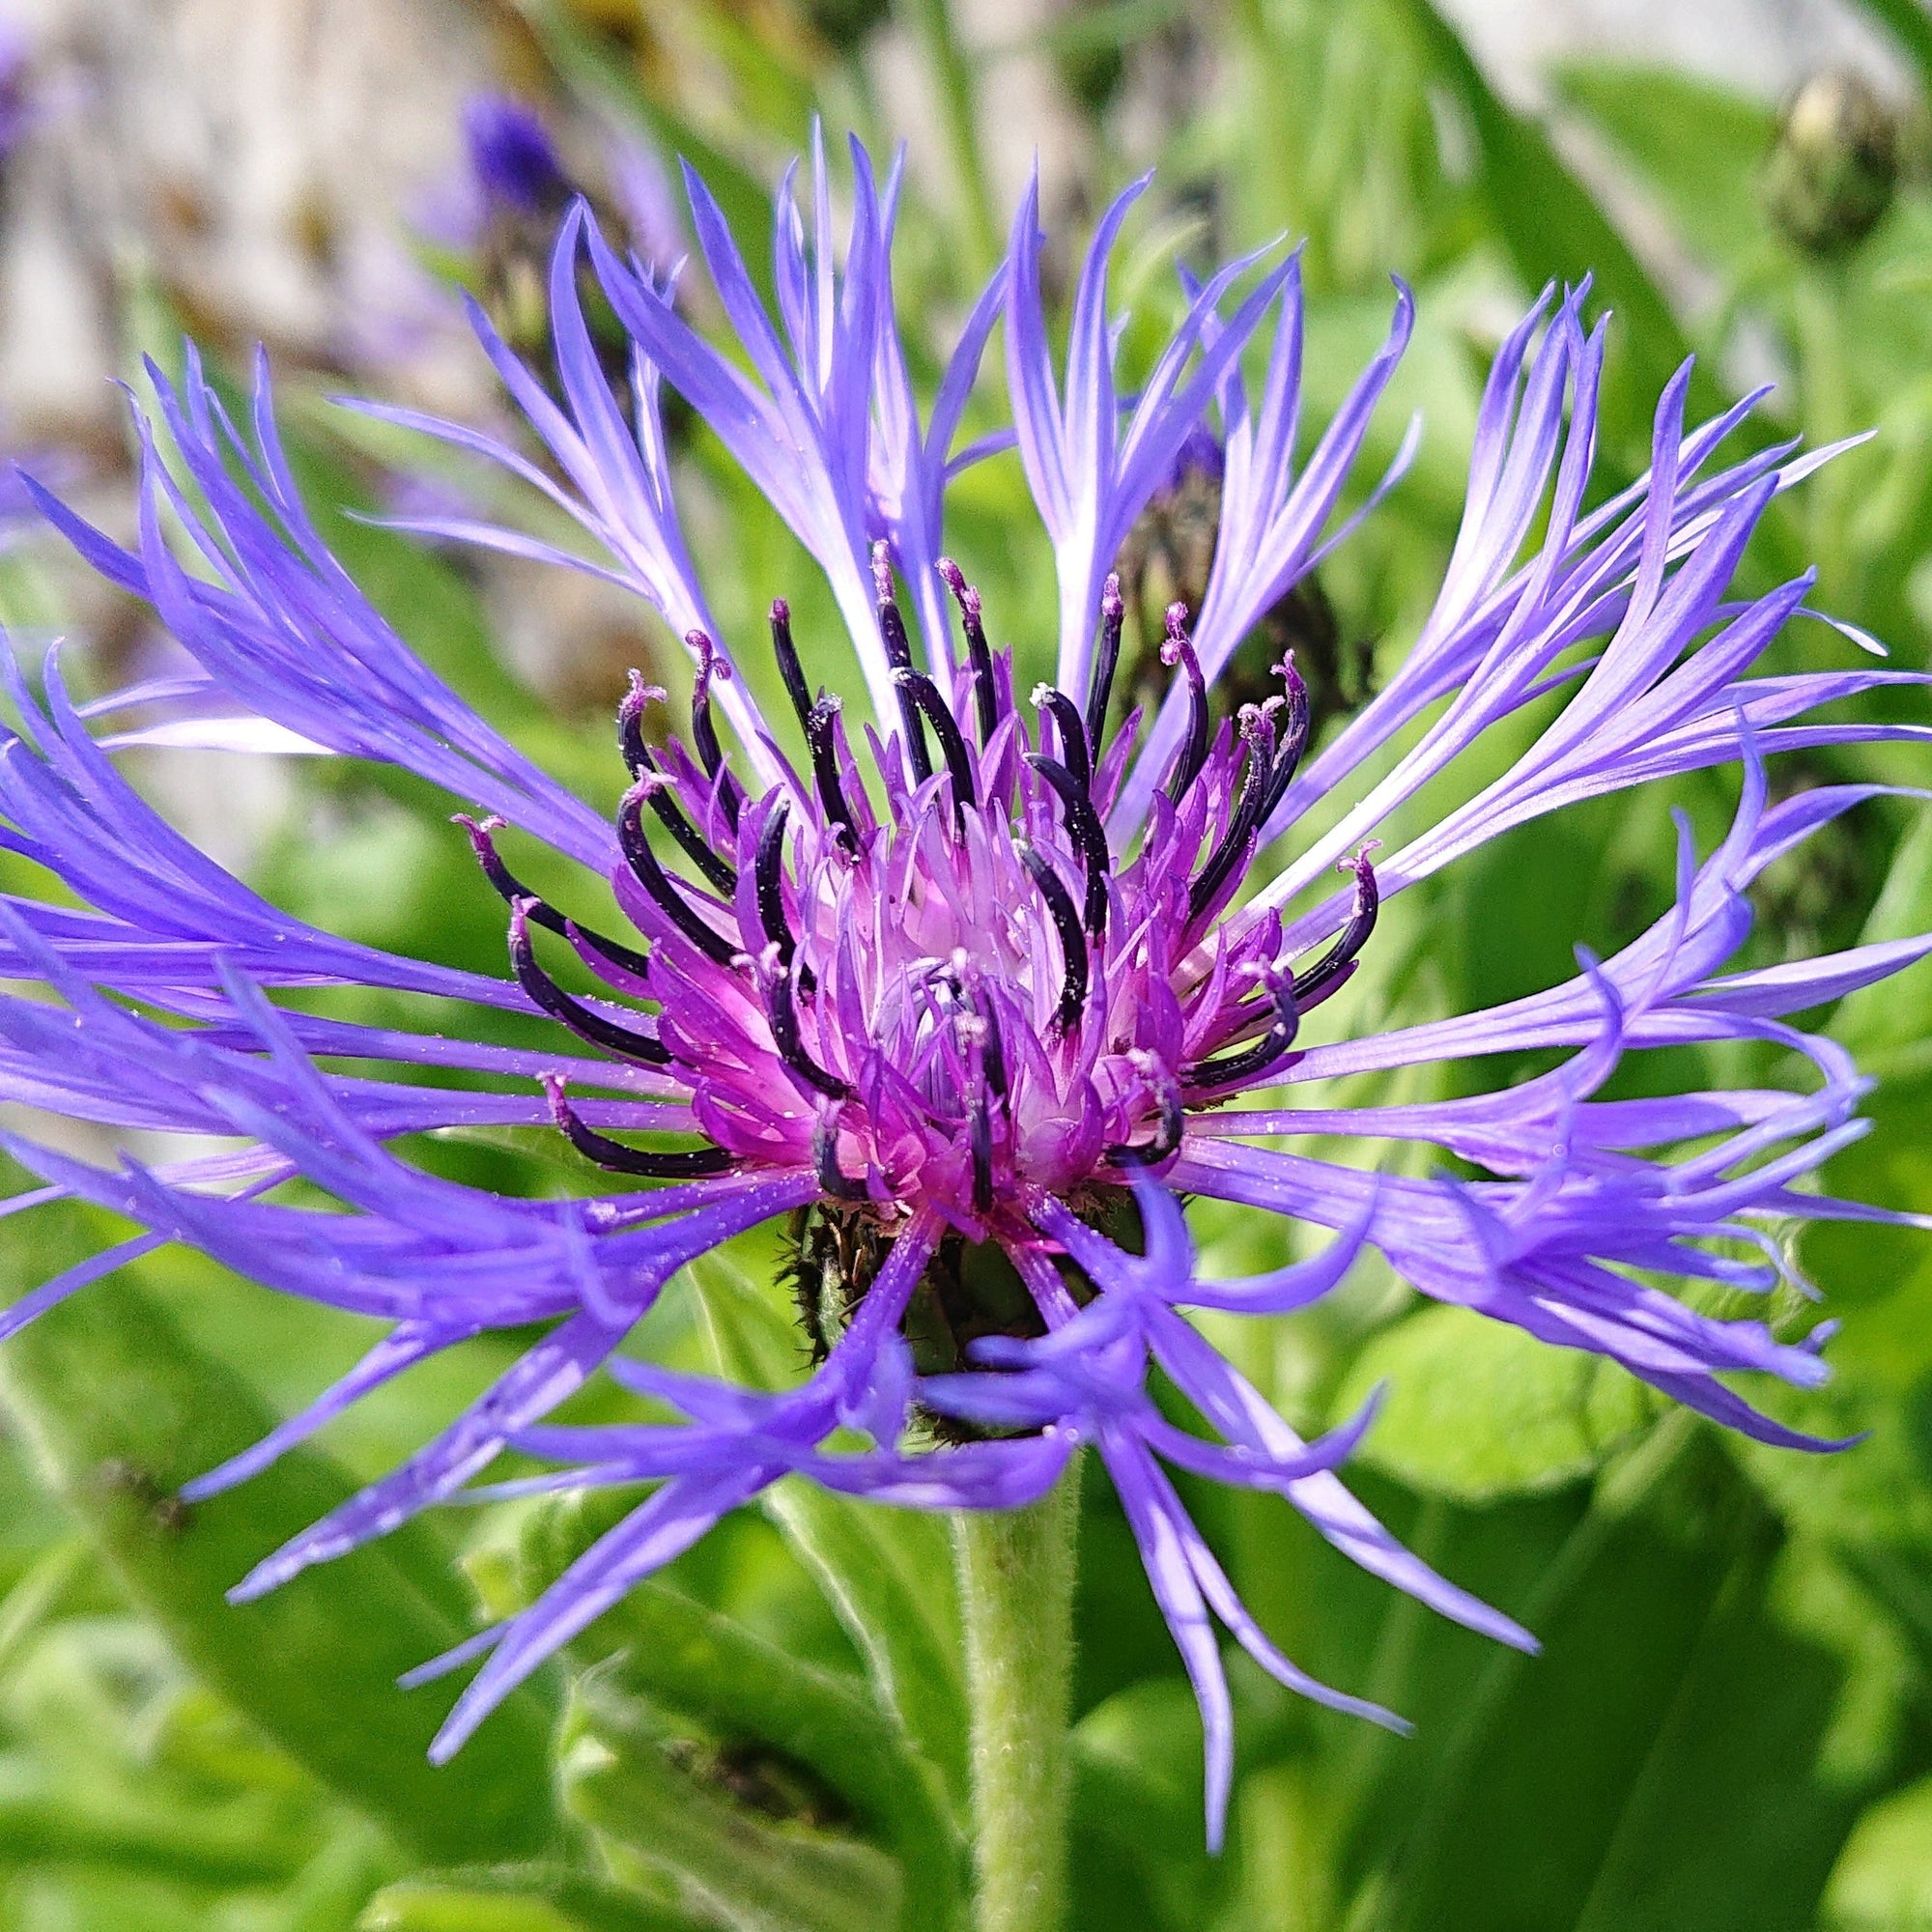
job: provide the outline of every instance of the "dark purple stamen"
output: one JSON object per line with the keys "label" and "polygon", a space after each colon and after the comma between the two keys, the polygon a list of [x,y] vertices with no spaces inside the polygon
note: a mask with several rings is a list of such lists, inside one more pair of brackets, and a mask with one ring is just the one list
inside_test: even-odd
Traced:
{"label": "dark purple stamen", "polygon": [[969,1145],[973,1168],[972,1200],[975,1210],[983,1215],[991,1210],[994,1200],[991,1125],[985,1092],[980,1090],[973,1094],[969,1117]]}
{"label": "dark purple stamen", "polygon": [[857,845],[857,827],[844,794],[838,762],[835,724],[842,705],[836,696],[826,696],[811,706],[805,724],[819,796],[824,812],[838,827],[847,847]]}
{"label": "dark purple stamen", "polygon": [[789,607],[784,599],[774,599],[770,611],[770,625],[774,647],[781,680],[803,729],[809,730],[812,702],[791,632]]}
{"label": "dark purple stamen", "polygon": [[726,769],[711,710],[709,686],[714,678],[725,679],[731,675],[707,634],[696,629],[687,634],[686,642],[698,653],[699,662],[694,685],[692,707],[693,741],[706,776],[714,782],[720,810],[731,834],[735,837],[743,800],[738,783]]}
{"label": "dark purple stamen", "polygon": [[716,963],[730,968],[739,950],[705,920],[682,895],[657,860],[644,832],[641,816],[642,802],[654,783],[648,778],[631,788],[620,805],[617,823],[620,846],[633,874],[682,934]]}
{"label": "dark purple stamen", "polygon": [[562,990],[538,965],[528,932],[528,915],[524,901],[512,903],[509,932],[509,953],[514,975],[526,996],[541,1009],[583,1038],[624,1059],[652,1067],[670,1064],[670,1055],[661,1042],[608,1020]]}
{"label": "dark purple stamen", "polygon": [[849,1084],[818,1064],[802,1045],[799,1020],[790,977],[781,970],[770,976],[764,993],[768,1022],[775,1044],[783,1062],[809,1086],[830,1098],[842,1099],[851,1094]]}
{"label": "dark purple stamen", "polygon": [[795,952],[795,940],[785,916],[782,889],[782,844],[788,817],[788,805],[781,798],[775,803],[760,831],[753,863],[753,880],[761,928],[767,941],[778,947],[781,962],[788,967]]}
{"label": "dark purple stamen", "polygon": [[1300,1014],[1293,982],[1287,975],[1269,970],[1264,982],[1275,1009],[1275,1017],[1266,1034],[1250,1048],[1194,1065],[1186,1074],[1189,1085],[1206,1090],[1253,1085],[1291,1049],[1298,1032]]}
{"label": "dark purple stamen", "polygon": [[1125,608],[1118,574],[1110,574],[1104,583],[1101,601],[1101,632],[1090,682],[1085,720],[1089,743],[1096,753],[1104,740],[1106,718],[1120,654]]}
{"label": "dark purple stamen", "polygon": [[1054,1022],[1064,1034],[1078,1024],[1084,1009],[1090,982],[1090,958],[1080,917],[1069,895],[1050,863],[1032,846],[1018,846],[1018,856],[1046,904],[1062,947],[1065,974]]}
{"label": "dark purple stamen", "polygon": [[1304,1010],[1336,992],[1352,973],[1354,960],[1373,932],[1378,910],[1378,889],[1368,854],[1372,847],[1365,846],[1352,862],[1345,862],[1341,869],[1353,868],[1356,882],[1355,898],[1351,914],[1330,949],[1314,967],[1294,978],[1295,998]]}
{"label": "dark purple stamen", "polygon": [[647,956],[592,928],[568,919],[520,881],[501,861],[491,834],[504,823],[494,817],[478,822],[460,812],[452,820],[466,830],[485,876],[508,905],[523,901],[529,922],[567,939],[580,940],[604,959],[627,973],[641,975],[647,968]]}
{"label": "dark purple stamen", "polygon": [[932,679],[914,670],[900,669],[894,674],[903,702],[909,696],[917,712],[929,723],[938,738],[952,786],[955,828],[963,838],[963,811],[979,804],[971,755],[953,715]]}
{"label": "dark purple stamen", "polygon": [[1165,1069],[1159,1069],[1155,1084],[1156,1128],[1152,1141],[1116,1146],[1107,1151],[1107,1158],[1117,1166],[1142,1165],[1157,1168],[1179,1151],[1186,1125],[1184,1101],[1179,1085]]}
{"label": "dark purple stamen", "polygon": [[1083,926],[1097,939],[1105,935],[1107,920],[1110,858],[1104,829],[1084,785],[1064,765],[1037,754],[1029,754],[1028,762],[1054,790],[1062,802],[1069,831],[1080,853],[1085,876]]}
{"label": "dark purple stamen", "polygon": [[1036,687],[1033,695],[1035,703],[1052,718],[1061,749],[1061,761],[1073,776],[1084,795],[1092,788],[1092,765],[1088,736],[1077,708],[1066,695],[1054,687],[1043,684]]}
{"label": "dark purple stamen", "polygon": [[1251,854],[1250,840],[1263,816],[1266,801],[1274,789],[1279,765],[1272,724],[1259,707],[1245,706],[1239,725],[1246,753],[1241,782],[1225,833],[1189,889],[1188,919],[1190,925],[1210,905],[1238,865],[1243,865]]}
{"label": "dark purple stamen", "polygon": [[1005,1061],[1003,1037],[996,1009],[989,999],[981,1015],[985,1030],[981,1045],[981,1062],[987,1084],[991,1091],[1004,1101],[1009,1094],[1009,1078]]}
{"label": "dark purple stamen", "polygon": [[1257,814],[1257,823],[1265,823],[1292,782],[1307,746],[1311,727],[1311,709],[1306,687],[1293,662],[1293,653],[1289,651],[1277,668],[1285,681],[1287,696],[1287,718],[1277,736],[1274,764],[1267,789]]}
{"label": "dark purple stamen", "polygon": [[653,698],[660,698],[665,695],[657,688],[646,685],[640,672],[634,668],[628,672],[628,688],[617,711],[618,744],[621,754],[634,781],[646,771],[656,769],[655,762],[643,736],[642,722],[644,711]]}
{"label": "dark purple stamen", "polygon": [[[782,884],[782,846],[789,808],[781,797],[776,801],[761,830],[754,857],[753,880],[760,924],[765,940],[778,947],[781,964],[789,969],[797,945],[785,916]],[[809,966],[801,966],[798,977],[799,991],[810,995],[816,984],[815,976]]]}
{"label": "dark purple stamen", "polygon": [[585,1125],[564,1096],[564,1081],[552,1073],[543,1077],[554,1122],[582,1154],[602,1168],[638,1177],[664,1179],[696,1179],[729,1173],[736,1162],[728,1151],[717,1147],[664,1152],[637,1150],[616,1142]]}
{"label": "dark purple stamen", "polygon": [[982,747],[988,742],[998,723],[998,700],[991,655],[982,622],[981,603],[979,592],[967,583],[957,565],[951,558],[941,558],[936,567],[960,609],[974,689],[980,740]]}
{"label": "dark purple stamen", "polygon": [[836,1119],[823,1116],[814,1125],[812,1133],[812,1158],[821,1192],[835,1199],[856,1202],[869,1200],[869,1191],[864,1179],[856,1179],[844,1174],[838,1162]]}
{"label": "dark purple stamen", "polygon": [[[719,893],[727,895],[736,890],[736,867],[715,851],[683,810],[669,782],[650,789],[651,809],[668,831]],[[641,781],[647,776],[663,776],[642,733],[642,714],[653,697],[662,697],[662,692],[645,685],[637,670],[630,673],[630,688],[618,710],[619,749],[634,781]]]}
{"label": "dark purple stamen", "polygon": [[1181,665],[1188,684],[1189,713],[1189,733],[1165,791],[1177,805],[1183,799],[1207,763],[1209,746],[1209,715],[1206,683],[1200,663],[1185,630],[1186,606],[1178,602],[1169,607],[1166,615],[1167,637],[1160,653],[1163,663]]}
{"label": "dark purple stamen", "polygon": [[892,570],[887,544],[882,540],[873,545],[872,568],[877,598],[877,619],[890,665],[894,672],[907,755],[915,786],[929,781],[933,771],[919,706],[898,674],[912,670],[912,657],[907,632],[892,588]]}

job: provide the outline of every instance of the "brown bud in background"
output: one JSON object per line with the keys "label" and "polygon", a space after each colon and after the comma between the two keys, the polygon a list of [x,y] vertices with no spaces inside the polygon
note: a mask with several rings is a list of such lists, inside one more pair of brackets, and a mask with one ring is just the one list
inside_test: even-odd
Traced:
{"label": "brown bud in background", "polygon": [[1804,82],[1786,102],[1764,172],[1762,190],[1767,213],[1779,232],[1802,251],[1818,256],[1841,255],[1861,244],[1891,205],[1899,170],[1899,128],[1895,111],[1862,75],[1844,70],[1822,71]]}

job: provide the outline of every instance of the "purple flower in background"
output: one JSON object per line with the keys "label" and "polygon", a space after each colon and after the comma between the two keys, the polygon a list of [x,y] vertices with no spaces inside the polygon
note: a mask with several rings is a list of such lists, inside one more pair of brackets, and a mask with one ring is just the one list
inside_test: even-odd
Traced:
{"label": "purple flower in background", "polygon": [[507,204],[523,213],[560,212],[569,197],[569,182],[552,137],[534,109],[513,97],[486,93],[473,98],[464,109],[463,128],[470,170],[486,198]]}
{"label": "purple flower in background", "polygon": [[[1109,1469],[1205,1714],[1210,1837],[1219,1838],[1233,1756],[1217,1624],[1283,1683],[1338,1707],[1398,1721],[1303,1675],[1253,1622],[1181,1503],[1171,1469],[1279,1493],[1345,1554],[1449,1616],[1519,1646],[1531,1638],[1405,1551],[1335,1474],[1370,1418],[1304,1442],[1186,1318],[1194,1308],[1274,1315],[1321,1297],[1370,1247],[1420,1292],[1609,1358],[1684,1404],[1765,1441],[1813,1449],[1721,1379],[1747,1369],[1809,1386],[1826,1375],[1815,1345],[1694,1311],[1659,1278],[1766,1292],[1789,1276],[1776,1223],[1872,1211],[1804,1191],[1805,1177],[1857,1133],[1861,1082],[1839,1049],[1786,1020],[1919,959],[1925,939],[1730,974],[1758,872],[1879,787],[1834,784],[1768,804],[1762,761],[1791,748],[1927,737],[1926,726],[1818,722],[1819,707],[1916,677],[1882,669],[1754,674],[1810,580],[1747,599],[1731,581],[1756,521],[1824,456],[1720,453],[1751,404],[1687,431],[1682,376],[1662,398],[1648,475],[1587,512],[1605,327],[1585,327],[1582,292],[1542,298],[1499,350],[1482,404],[1462,528],[1429,621],[1388,685],[1320,749],[1293,662],[1270,698],[1216,721],[1213,686],[1245,634],[1372,509],[1338,510],[1411,324],[1401,289],[1386,343],[1305,454],[1297,448],[1303,319],[1296,261],[1232,264],[1201,288],[1136,395],[1117,389],[1107,264],[1141,184],[1108,211],[1079,277],[1064,365],[1049,351],[1035,192],[927,409],[914,392],[895,324],[890,260],[896,193],[855,145],[851,231],[837,260],[823,157],[813,156],[810,225],[781,190],[770,316],[712,197],[690,177],[690,215],[742,359],[701,339],[647,267],[614,254],[581,207],[564,221],[550,278],[555,394],[476,316],[480,337],[549,459],[408,411],[382,414],[493,458],[580,523],[602,560],[688,640],[696,667],[688,738],[652,748],[639,684],[618,712],[631,786],[609,826],[486,726],[409,653],[323,547],[285,468],[262,382],[250,424],[232,422],[197,367],[155,390],[195,495],[173,480],[145,420],[141,536],[123,551],[42,492],[45,510],[99,570],[155,606],[208,682],[75,708],[53,663],[0,762],[7,844],[51,870],[87,909],[0,900],[1,970],[60,999],[0,998],[0,1094],[117,1128],[226,1139],[225,1151],[101,1168],[15,1135],[1,1142],[43,1184],[8,1208],[73,1196],[116,1209],[144,1231],[18,1302],[7,1327],[156,1243],[183,1241],[268,1284],[392,1324],[354,1373],[192,1494],[237,1483],[410,1364],[484,1329],[551,1324],[497,1384],[413,1458],[264,1561],[238,1591],[253,1597],[462,1492],[508,1446],[557,1464],[537,1486],[657,1485],[530,1609],[443,1662],[487,1657],[439,1742],[453,1751],[506,1691],[624,1592],[782,1475],[921,1509],[996,1509],[1038,1498],[1089,1444]],[[508,904],[509,979],[386,956],[290,920],[185,843],[127,785],[97,723],[156,696],[258,714],[265,742],[402,764],[477,811],[464,822],[484,877]],[[1701,859],[1681,832],[1675,906],[1634,944],[1533,998],[1397,1032],[1362,1032],[1346,997],[1385,900],[1511,828],[1567,804],[1722,763],[1744,770],[1730,835]],[[700,415],[827,575],[875,723],[846,713],[840,656],[771,605],[769,640],[791,715],[761,716],[709,607],[680,523],[658,410],[663,381]],[[678,1269],[738,1233],[787,1214],[803,1263],[844,1256],[803,1386],[772,1394],[650,1367],[614,1352]],[[1004,333],[1012,440],[1053,549],[1060,611],[1054,677],[1026,687],[942,544],[945,499],[964,420],[994,328]],[[1112,560],[1149,499],[1205,441],[1221,463],[1222,521],[1201,609],[1167,613],[1172,688],[1156,717],[1109,728],[1123,613]],[[612,1180],[589,1199],[506,1199],[424,1173],[389,1144],[438,1126],[552,1123]],[[1810,1087],[1596,1098],[1627,1052],[1723,1040],[1775,1042],[1809,1064]],[[1500,1094],[1355,1109],[1296,1100],[1309,1081],[1532,1049],[1560,1049],[1556,1068]],[[1315,1258],[1237,1281],[1200,1277],[1179,1197],[1235,1202],[1330,1231]],[[1391,818],[1495,725],[1553,692],[1565,699],[1518,755],[1404,843]],[[526,889],[497,847],[505,824],[610,880],[632,932],[605,934]],[[420,1033],[315,1016],[275,996],[326,983],[424,996]],[[544,1418],[600,1368],[686,1421],[568,1428]],[[1308,1151],[1334,1137],[1435,1146],[1483,1177],[1376,1175]],[[615,406],[579,299],[584,256],[631,341],[633,415]],[[556,1042],[536,1052],[476,1042],[464,1007],[549,1015]],[[507,527],[431,521],[437,531],[580,568],[583,560]],[[1157,1366],[1206,1430],[1175,1428],[1148,1390]],[[209,569],[190,577],[162,534],[179,518]],[[272,1191],[298,1175],[333,1200],[327,1210]],[[564,960],[596,977],[594,998],[558,983]]]}
{"label": "purple flower in background", "polygon": [[622,227],[628,243],[648,262],[667,265],[683,255],[685,245],[673,190],[657,153],[632,134],[601,131],[591,155],[596,181],[580,184],[544,117],[529,103],[509,94],[482,93],[469,99],[462,115],[465,165],[458,179],[445,183],[423,213],[422,229],[434,239],[467,250],[487,241],[493,224],[509,227],[513,234],[495,238],[498,247],[512,240],[547,247],[571,201],[582,191]]}
{"label": "purple flower in background", "polygon": [[19,28],[0,23],[0,163],[10,157],[34,127],[37,117],[32,91],[32,48],[26,36]]}

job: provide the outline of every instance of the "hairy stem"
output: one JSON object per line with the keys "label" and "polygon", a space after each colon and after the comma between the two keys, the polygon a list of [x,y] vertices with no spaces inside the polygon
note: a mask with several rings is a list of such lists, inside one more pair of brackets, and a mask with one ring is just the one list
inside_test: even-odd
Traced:
{"label": "hairy stem", "polygon": [[976,1932],[1059,1932],[1065,1918],[1066,1830],[1070,1787],[1067,1745],[1078,1489],[1077,1471],[1069,1470],[1050,1495],[1023,1510],[955,1514],[954,1542],[965,1634],[977,1882]]}

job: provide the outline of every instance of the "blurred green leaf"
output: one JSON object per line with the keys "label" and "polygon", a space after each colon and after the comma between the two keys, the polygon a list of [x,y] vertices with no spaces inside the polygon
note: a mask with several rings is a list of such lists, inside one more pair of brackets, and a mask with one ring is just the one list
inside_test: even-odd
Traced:
{"label": "blurred green leaf", "polygon": [[[1433,0],[1404,0],[1414,28],[1437,73],[1469,119],[1478,148],[1477,180],[1496,236],[1527,285],[1573,284],[1591,274],[1598,302],[1617,312],[1622,335],[1605,371],[1603,406],[1606,428],[1626,462],[1646,463],[1653,400],[1690,353],[1690,345],[1664,297],[1625,240],[1532,119],[1503,102]],[[1701,363],[1692,378],[1688,406],[1692,418],[1716,413],[1724,400]]]}
{"label": "blurred green leaf", "polygon": [[355,1920],[356,1932],[702,1932],[716,1921],[645,1900],[606,1884],[559,1871],[500,1867],[485,1873],[455,1875],[437,1881],[412,1879],[383,1889]]}
{"label": "blurred green leaf", "polygon": [[1088,1713],[1073,1729],[1073,1908],[1076,1926],[1096,1931],[1122,1925],[1185,1927],[1205,1922],[1205,1899],[1213,1888],[1214,1866],[1206,1850],[1200,1752],[1201,1719],[1185,1679],[1173,1675],[1132,1686]]}
{"label": "blurred green leaf", "polygon": [[714,1915],[741,1932],[873,1932],[895,1921],[900,1902],[900,1877],[892,1860],[868,1846],[796,1823],[767,1823],[671,1763],[662,1740],[639,1708],[613,1694],[609,1683],[593,1678],[579,1688],[567,1712],[558,1767],[566,1805],[599,1833],[615,1875],[639,1884],[647,1897],[658,1897],[668,1882],[675,1904],[699,1917]]}
{"label": "blurred green leaf", "polygon": [[1781,1628],[1767,1595],[1779,1536],[1773,1519],[1714,1445],[1679,1431],[1688,1452],[1642,1458],[1654,1472],[1622,1503],[1600,1502],[1552,1574],[1533,1624],[1547,1646],[1542,1658],[1500,1657],[1488,1668],[1418,1816],[1391,1820],[1400,1847],[1384,1868],[1385,1926],[1443,1932],[1741,1932],[1805,1927],[1861,1798],[1816,1776],[1818,1745],[1840,1684],[1833,1656]]}
{"label": "blurred green leaf", "polygon": [[[312,1572],[258,1603],[232,1606],[221,1594],[258,1560],[346,1498],[353,1487],[323,1455],[298,1450],[241,1489],[187,1509],[172,1500],[181,1485],[260,1439],[276,1420],[233,1371],[192,1346],[144,1284],[165,1271],[156,1264],[94,1285],[28,1328],[0,1352],[0,1390],[30,1436],[49,1479],[98,1540],[131,1594],[152,1613],[191,1666],[308,1769],[415,1848],[441,1859],[507,1856],[542,1845],[555,1830],[545,1764],[551,1709],[541,1690],[517,1693],[447,1770],[432,1769],[425,1754],[442,1707],[435,1696],[401,1692],[395,1677],[469,1634],[462,1593],[440,1540],[419,1524]],[[93,1246],[108,1239],[101,1216],[39,1209],[33,1238],[15,1236],[14,1257],[51,1272],[55,1224]]]}
{"label": "blurred green leaf", "polygon": [[1834,1870],[1824,1899],[1823,1932],[1913,1932],[1932,1922],[1932,1777],[1875,1805],[1861,1819]]}
{"label": "blurred green leaf", "polygon": [[1611,141],[1641,180],[1661,199],[1678,234],[1708,261],[1727,266],[1750,261],[1766,252],[1771,239],[1757,199],[1756,173],[1776,128],[1776,114],[1762,103],[1714,82],[1665,68],[1590,63],[1564,65],[1554,75],[1562,99],[1580,111]]}
{"label": "blurred green leaf", "polygon": [[[963,1805],[967,1789],[966,1741],[968,1734],[951,1552],[942,1520],[911,1511],[882,1510],[788,1479],[765,1493],[764,1506],[810,1570],[861,1651],[881,1701],[897,1715],[913,1744],[938,1768],[957,1804]],[[688,1276],[698,1288],[719,1373],[753,1387],[780,1388],[795,1379],[801,1348],[796,1331],[721,1255],[693,1266]]]}
{"label": "blurred green leaf", "polygon": [[1380,1384],[1386,1394],[1358,1458],[1425,1493],[1438,1493],[1471,1503],[1555,1489],[1595,1471],[1614,1450],[1648,1421],[1655,1408],[1640,1385],[1613,1364],[1582,1351],[1553,1348],[1519,1330],[1460,1308],[1431,1306],[1375,1336],[1358,1355],[1336,1399],[1334,1413],[1350,1414]]}
{"label": "blurred green leaf", "polygon": [[[665,1711],[689,1717],[727,1747],[759,1747],[808,1770],[852,1806],[859,1819],[899,1861],[906,1877],[905,1924],[917,1928],[948,1922],[964,1897],[965,1845],[934,1766],[910,1746],[896,1719],[879,1709],[858,1678],[839,1679],[802,1661],[739,1622],[655,1579],[637,1586],[600,1621],[596,1635],[611,1654],[604,1676]],[[557,1575],[608,1521],[611,1512],[582,1506],[602,1499],[569,1497],[534,1512],[525,1540],[535,1587]]]}

